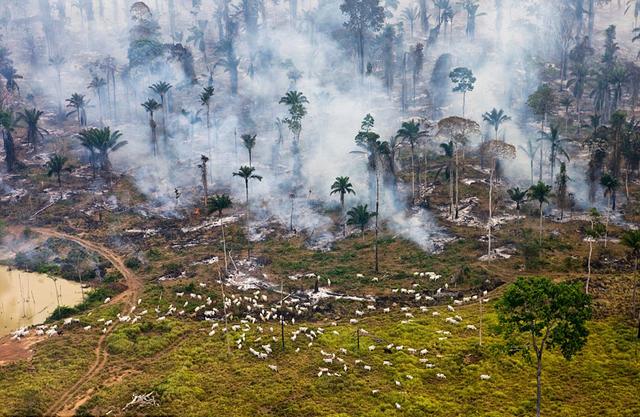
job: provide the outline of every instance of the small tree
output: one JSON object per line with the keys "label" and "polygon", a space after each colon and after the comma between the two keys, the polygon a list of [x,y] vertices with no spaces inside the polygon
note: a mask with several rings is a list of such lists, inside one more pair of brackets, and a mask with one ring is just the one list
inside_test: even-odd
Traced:
{"label": "small tree", "polygon": [[532,349],[535,355],[537,369],[536,374],[537,385],[536,416],[539,417],[541,408],[542,362],[544,350],[558,349],[568,361],[586,344],[588,333],[586,322],[591,318],[591,297],[585,294],[577,284],[555,283],[547,278],[529,278],[518,278],[514,284],[510,285],[496,306],[500,325],[499,329],[507,341],[510,353],[521,352],[529,360]]}
{"label": "small tree", "polygon": [[58,154],[54,154],[49,157],[49,159],[45,165],[48,171],[47,174],[48,177],[51,177],[55,175],[59,187],[60,189],[62,184],[61,179],[61,174],[66,168],[66,164],[68,159],[64,156]]}
{"label": "small tree", "polygon": [[347,213],[348,219],[346,224],[356,226],[361,230],[361,236],[364,241],[364,232],[370,221],[377,213],[368,211],[368,205],[364,205],[358,205],[350,209]]}
{"label": "small tree", "polygon": [[457,67],[450,72],[449,76],[454,86],[452,90],[454,92],[460,92],[463,94],[462,111],[462,117],[465,117],[465,113],[466,95],[467,92],[473,91],[475,85],[476,79],[470,69],[465,67]]}

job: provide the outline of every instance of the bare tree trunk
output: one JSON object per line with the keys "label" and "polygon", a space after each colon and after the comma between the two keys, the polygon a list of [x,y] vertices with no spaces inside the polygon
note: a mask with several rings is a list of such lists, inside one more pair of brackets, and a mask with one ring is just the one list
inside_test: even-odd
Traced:
{"label": "bare tree trunk", "polygon": [[590,239],[589,244],[588,267],[588,275],[586,283],[585,292],[587,294],[589,293],[589,289],[591,273],[591,263],[593,247],[593,243]]}
{"label": "bare tree trunk", "polygon": [[377,171],[376,173],[376,204],[375,227],[375,241],[374,245],[375,251],[375,272],[378,273],[379,271],[378,244],[378,228],[379,206],[379,176]]}
{"label": "bare tree trunk", "polygon": [[541,384],[542,362],[542,352],[540,351],[537,355],[537,370],[536,375],[537,387],[536,410],[536,417],[540,417],[541,407]]}

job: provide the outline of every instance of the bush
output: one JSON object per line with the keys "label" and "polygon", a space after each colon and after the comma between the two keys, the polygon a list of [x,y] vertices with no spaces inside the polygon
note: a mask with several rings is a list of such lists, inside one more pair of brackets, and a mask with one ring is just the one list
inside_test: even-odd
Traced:
{"label": "bush", "polygon": [[122,274],[119,271],[115,270],[117,271],[112,271],[106,274],[103,281],[105,283],[114,283],[119,281],[123,278]]}
{"label": "bush", "polygon": [[128,268],[136,270],[140,268],[141,266],[141,261],[136,257],[128,257],[125,261],[125,266]]}
{"label": "bush", "polygon": [[51,321],[60,320],[71,316],[78,313],[79,309],[75,307],[63,306],[58,306],[49,317],[46,321]]}

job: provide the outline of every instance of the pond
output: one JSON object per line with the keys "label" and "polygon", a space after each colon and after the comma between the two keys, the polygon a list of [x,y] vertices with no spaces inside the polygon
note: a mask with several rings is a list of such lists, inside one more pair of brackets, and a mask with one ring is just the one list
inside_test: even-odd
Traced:
{"label": "pond", "polygon": [[0,337],[8,334],[12,331],[24,326],[43,323],[52,313],[58,305],[74,306],[82,301],[82,289],[79,283],[58,278],[53,279],[49,275],[25,272],[0,266]]}

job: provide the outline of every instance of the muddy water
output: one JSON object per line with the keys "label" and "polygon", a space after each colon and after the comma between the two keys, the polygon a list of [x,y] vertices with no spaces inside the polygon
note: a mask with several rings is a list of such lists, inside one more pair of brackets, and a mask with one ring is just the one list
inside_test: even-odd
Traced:
{"label": "muddy water", "polygon": [[23,326],[42,323],[46,320],[58,305],[74,306],[82,301],[82,292],[80,284],[75,282],[59,279],[54,280],[44,274],[30,273],[10,269],[0,265],[0,336],[3,336]]}

